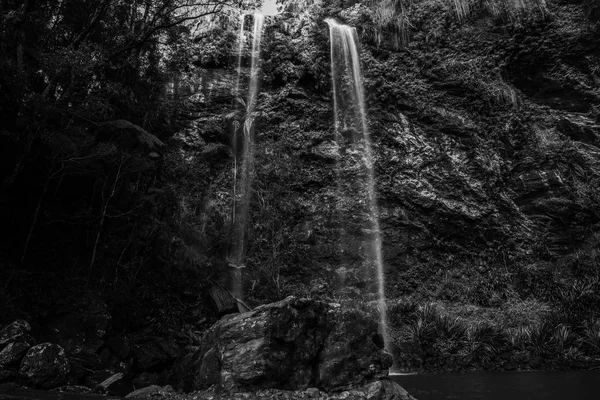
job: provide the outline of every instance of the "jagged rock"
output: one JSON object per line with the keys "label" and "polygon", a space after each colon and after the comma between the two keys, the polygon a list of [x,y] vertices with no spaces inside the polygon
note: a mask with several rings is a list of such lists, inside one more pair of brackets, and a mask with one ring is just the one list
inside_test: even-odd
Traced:
{"label": "jagged rock", "polygon": [[309,154],[313,156],[315,159],[323,161],[324,163],[333,164],[339,161],[341,156],[340,151],[340,147],[335,143],[331,141],[327,141],[322,143],[321,143],[311,149]]}
{"label": "jagged rock", "polygon": [[529,195],[541,191],[547,191],[564,185],[560,173],[557,171],[529,171],[519,176],[522,187],[522,193],[525,195]]}
{"label": "jagged rock", "polygon": [[31,348],[34,342],[30,340],[24,341],[10,342],[0,353],[0,365],[7,365],[18,364],[21,360],[29,348]]}
{"label": "jagged rock", "polygon": [[367,400],[416,400],[409,393],[398,384],[390,380],[381,380],[373,383],[364,387],[365,394]]}
{"label": "jagged rock", "polygon": [[388,365],[378,364],[374,356],[378,349],[378,343],[382,348],[383,342],[375,343],[379,338],[373,334],[373,324],[366,324],[358,318],[356,311],[341,308],[335,311],[337,315],[333,327],[326,339],[319,355],[319,386],[327,390],[337,390],[349,387],[355,387],[382,373],[382,369],[391,366],[391,356]]}
{"label": "jagged rock", "polygon": [[570,139],[594,145],[600,145],[600,126],[590,119],[579,115],[572,115],[568,117],[565,117],[558,121],[557,127],[559,131],[570,137]]}
{"label": "jagged rock", "polygon": [[377,331],[377,323],[359,310],[343,309],[338,305],[313,300],[290,297],[279,302],[262,306],[250,312],[234,316],[226,316],[205,333],[200,345],[191,355],[187,354],[178,360],[171,376],[172,383],[185,390],[202,389],[217,383],[230,391],[263,388],[281,388],[302,389],[310,387],[318,387],[328,391],[345,389],[367,383],[385,375],[392,362],[391,356],[382,349],[382,342]]}
{"label": "jagged rock", "polygon": [[43,343],[32,347],[26,354],[22,361],[20,371],[33,383],[45,389],[57,387],[63,384],[67,381],[67,376],[70,370],[69,361],[63,348],[59,345],[48,343]]}
{"label": "jagged rock", "polygon": [[29,336],[31,331],[31,327],[27,321],[21,320],[17,320],[3,328],[0,332],[0,347],[1,347],[10,343],[18,341],[25,339],[29,339]]}

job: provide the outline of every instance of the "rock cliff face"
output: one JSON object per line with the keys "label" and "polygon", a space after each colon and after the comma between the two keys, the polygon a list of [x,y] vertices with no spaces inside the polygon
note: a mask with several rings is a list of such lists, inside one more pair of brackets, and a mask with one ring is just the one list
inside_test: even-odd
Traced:
{"label": "rock cliff face", "polygon": [[[329,56],[327,29],[319,18],[330,15],[356,23],[362,42],[361,53],[369,113],[389,296],[414,295],[420,298],[448,297],[488,305],[506,295],[488,279],[500,270],[516,274],[526,266],[537,269],[541,262],[559,266],[568,275],[576,262],[593,269],[590,252],[598,247],[600,199],[596,189],[600,180],[599,118],[600,90],[598,80],[600,57],[597,25],[590,23],[580,5],[557,1],[548,2],[548,12],[517,22],[504,21],[480,10],[462,22],[435,2],[417,1],[411,15],[414,26],[410,43],[398,51],[383,43],[378,47],[369,42],[368,27],[356,6],[349,12],[336,2],[330,8],[276,18],[267,23],[263,56],[263,89],[259,102],[256,170],[248,253],[250,296],[273,298],[297,290],[317,275],[327,282],[339,281],[361,288],[370,286],[360,271],[366,268],[360,226],[354,226],[352,218],[339,220],[339,163],[344,155],[334,142],[331,98],[328,79]],[[492,288],[444,294],[440,283],[444,272],[451,270],[465,272],[465,284]],[[267,282],[280,278],[279,289],[266,293]],[[219,182],[228,181],[229,171],[222,171]],[[310,240],[299,232],[309,226]],[[344,264],[344,279],[339,279],[340,262]],[[216,188],[210,196],[219,202]],[[320,286],[314,281],[311,290]]]}

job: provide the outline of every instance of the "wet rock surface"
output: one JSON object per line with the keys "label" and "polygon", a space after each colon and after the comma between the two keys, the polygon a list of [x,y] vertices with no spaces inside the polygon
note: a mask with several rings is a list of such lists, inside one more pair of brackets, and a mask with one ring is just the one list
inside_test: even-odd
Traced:
{"label": "wet rock surface", "polygon": [[18,364],[21,360],[25,354],[33,345],[33,341],[29,340],[25,341],[12,342],[8,344],[0,353],[0,365],[11,365]]}
{"label": "wet rock surface", "polygon": [[377,324],[368,316],[358,310],[344,309],[334,304],[290,297],[282,301],[262,306],[248,313],[225,317],[206,332],[199,346],[181,358],[176,364],[173,370],[172,380],[176,387],[187,390],[203,389],[215,384],[223,386],[228,391],[238,391],[246,389],[271,388],[301,389],[311,387],[319,387],[326,391],[338,391],[359,386],[385,376],[392,362],[391,356],[382,349],[382,342],[377,331]]}
{"label": "wet rock surface", "polygon": [[111,317],[107,310],[106,305],[100,301],[90,298],[81,300],[72,305],[66,305],[47,318],[46,323],[36,334],[41,338],[48,341],[37,345],[35,340],[30,334],[31,328],[28,322],[19,320],[7,325],[1,330],[3,343],[0,347],[0,383],[13,382],[40,389],[62,388],[67,383],[75,387],[79,384],[97,394],[124,396],[135,390],[166,381],[167,372],[179,354],[177,339],[158,336],[147,330],[139,333],[131,338],[111,336],[106,340],[106,334],[110,329]]}
{"label": "wet rock surface", "polygon": [[253,399],[276,400],[302,400],[307,399],[330,400],[416,400],[398,384],[390,380],[382,380],[350,390],[343,391],[338,393],[328,393],[315,388],[309,388],[305,390],[288,391],[284,390],[266,389],[250,393],[246,392],[236,393],[217,393],[213,390],[209,390],[199,393],[200,398],[208,400],[240,400]]}
{"label": "wet rock surface", "polygon": [[20,372],[31,382],[37,386],[46,389],[57,387],[66,383],[70,368],[69,361],[63,348],[58,345],[49,343],[43,343],[32,347],[28,350],[21,363]]}
{"label": "wet rock surface", "polygon": [[23,340],[29,340],[31,331],[31,325],[26,321],[22,320],[18,320],[4,327],[0,332],[0,347],[4,346],[11,343]]}
{"label": "wet rock surface", "polygon": [[[151,386],[143,389],[137,390],[129,394],[124,398],[142,400],[149,399],[178,400],[249,400],[253,399],[274,400],[306,400],[310,399],[321,400],[416,400],[411,396],[395,382],[387,380],[382,380],[359,388],[333,394],[329,394],[316,388],[292,391],[273,389],[266,389],[250,392],[229,393],[214,389],[190,393],[177,393],[170,387]],[[66,387],[58,391],[43,391],[24,388],[11,384],[6,385],[0,385],[0,400],[98,400],[103,399],[110,400],[123,398],[122,397],[102,396],[83,392],[75,387]]]}

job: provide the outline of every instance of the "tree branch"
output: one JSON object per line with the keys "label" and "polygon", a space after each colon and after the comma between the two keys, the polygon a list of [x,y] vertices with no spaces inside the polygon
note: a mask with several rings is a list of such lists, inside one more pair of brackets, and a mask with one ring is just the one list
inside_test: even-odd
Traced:
{"label": "tree branch", "polygon": [[[122,54],[140,47],[145,43],[149,41],[151,37],[160,31],[169,29],[189,21],[199,19],[203,17],[221,12],[226,5],[232,1],[228,0],[218,0],[220,1],[196,2],[186,2],[185,4],[173,5],[173,7],[167,8],[173,1],[166,1],[157,11],[138,37],[130,41],[130,43],[121,49],[112,54],[108,59],[114,59]],[[169,21],[171,16],[173,18],[177,11],[183,9],[189,9],[180,14],[175,20]],[[205,11],[191,14],[190,9],[202,7]],[[165,22],[158,23],[161,19]]]}
{"label": "tree branch", "polygon": [[92,20],[80,35],[73,41],[71,45],[73,48],[77,48],[82,42],[90,33],[95,26],[106,13],[110,4],[112,0],[104,0],[103,2],[97,10]]}

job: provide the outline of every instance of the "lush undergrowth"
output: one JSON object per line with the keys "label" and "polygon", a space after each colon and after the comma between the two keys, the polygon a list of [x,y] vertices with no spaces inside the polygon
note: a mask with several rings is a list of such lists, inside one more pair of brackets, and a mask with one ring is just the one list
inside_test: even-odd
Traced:
{"label": "lush undergrowth", "polygon": [[395,349],[396,366],[403,370],[433,371],[498,370],[555,369],[587,368],[600,366],[600,318],[592,318],[572,326],[570,316],[552,310],[548,305],[532,300],[508,303],[499,308],[483,308],[464,304],[446,305],[439,303],[429,303],[419,306],[411,301],[401,300],[390,306],[390,318],[393,322],[390,330]]}

